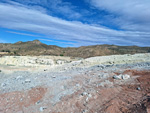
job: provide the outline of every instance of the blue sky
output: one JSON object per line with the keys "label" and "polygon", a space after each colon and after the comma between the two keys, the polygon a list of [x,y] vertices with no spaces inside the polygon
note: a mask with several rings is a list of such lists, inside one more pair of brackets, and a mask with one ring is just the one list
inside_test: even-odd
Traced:
{"label": "blue sky", "polygon": [[0,0],[0,43],[14,43],[18,41],[29,41],[37,39],[44,43],[51,45],[57,45],[63,47],[74,47],[90,45],[105,44],[112,44],[125,46],[126,45],[150,46],[150,1],[148,0],[102,0]]}

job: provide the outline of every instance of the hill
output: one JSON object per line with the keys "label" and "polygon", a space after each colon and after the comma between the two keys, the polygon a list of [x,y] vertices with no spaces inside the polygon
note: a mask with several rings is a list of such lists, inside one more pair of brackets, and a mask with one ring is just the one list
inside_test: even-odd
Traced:
{"label": "hill", "polygon": [[112,55],[127,54],[144,53],[149,53],[150,51],[150,47],[146,47],[130,46],[125,46],[107,45],[100,45],[88,46],[84,46],[76,48],[71,47],[65,48],[60,47],[53,45],[47,45],[43,43],[42,44],[39,40],[35,40],[33,41],[23,42],[19,41],[19,42],[13,44],[7,43],[0,43],[0,54],[3,55],[17,55],[24,56],[29,55],[33,56],[46,55],[63,56],[80,57],[85,58],[97,56]]}

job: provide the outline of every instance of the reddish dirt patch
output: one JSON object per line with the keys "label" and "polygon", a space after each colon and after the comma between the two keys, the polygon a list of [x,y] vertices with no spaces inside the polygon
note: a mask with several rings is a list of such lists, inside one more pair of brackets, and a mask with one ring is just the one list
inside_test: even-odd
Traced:
{"label": "reddish dirt patch", "polygon": [[39,88],[32,88],[31,90],[20,92],[22,91],[18,91],[6,93],[0,95],[0,113],[14,113],[18,111],[23,111],[23,108],[26,107],[30,106],[34,104],[39,100],[42,99],[46,92],[46,89],[41,87],[37,87]]}
{"label": "reddish dirt patch", "polygon": [[142,96],[137,103],[132,105],[132,106],[129,110],[128,112],[135,113],[150,113],[150,71],[140,71],[132,70],[128,70],[123,73],[129,74],[133,76],[140,76],[137,78],[137,82],[138,84],[131,87],[135,89],[136,88],[140,88],[139,94],[143,95]]}
{"label": "reddish dirt patch", "polygon": [[[122,91],[123,92],[119,93],[118,97],[112,100],[111,102],[115,103],[115,105],[110,105],[110,103],[108,103],[108,107],[105,111],[105,108],[102,112],[115,113],[146,113],[150,113],[150,71],[143,71],[131,70],[127,70],[122,74],[128,74],[132,76],[139,76],[136,79],[136,84],[132,84],[132,83],[128,85],[122,85]],[[116,111],[117,108],[117,110],[119,110],[120,111]],[[113,112],[114,110],[115,110],[115,112]]]}
{"label": "reddish dirt patch", "polygon": [[[98,92],[89,92],[93,95],[92,96],[91,98],[86,95],[82,96],[81,93],[85,91],[85,89],[81,89],[83,90],[77,92],[72,95],[64,97],[61,102],[56,104],[52,110],[54,112],[58,110],[58,107],[60,112],[64,112],[65,111],[67,113],[76,111],[77,112],[96,113],[94,112],[101,113],[150,113],[150,71],[140,71],[132,70],[128,70],[123,73],[125,74],[129,74],[132,76],[138,76],[135,81],[137,82],[135,84],[131,83],[123,85],[117,86],[111,88],[103,87],[105,88],[97,87],[93,87],[94,90]],[[87,96],[88,98],[88,100],[87,101]]]}
{"label": "reddish dirt patch", "polygon": [[137,78],[137,82],[139,85],[137,86],[141,88],[139,89],[141,89],[143,93],[149,94],[150,92],[150,71],[141,71],[131,70],[127,70],[123,73],[126,74],[128,74],[132,76],[140,76]]}
{"label": "reddish dirt patch", "polygon": [[[86,83],[88,84],[83,84],[83,81],[85,81],[89,79],[85,74],[85,78],[75,79],[74,78],[74,82],[79,82],[80,85],[85,85],[79,90],[71,95],[62,97],[60,102],[56,103],[57,104],[53,105],[52,106],[50,102],[46,103],[47,108],[42,112],[47,113],[72,113],[70,112],[82,113],[86,112],[87,113],[136,113],[150,113],[150,71],[125,70],[123,74],[128,74],[132,76],[135,78],[135,82],[133,84],[130,80],[127,84],[121,85],[115,85],[112,87],[98,87],[89,82]],[[13,92],[2,94],[0,96],[0,113],[15,113],[18,111],[23,111],[23,108],[26,108],[26,111],[30,111],[29,113],[34,112],[31,106],[36,107],[35,103],[39,100],[43,99],[46,100],[50,97],[48,96],[44,96],[47,91],[47,89],[40,87],[38,88],[34,88],[28,91],[20,92]],[[88,94],[83,95],[83,92],[85,92]],[[39,107],[38,105],[38,109],[39,111]],[[88,95],[91,94],[91,96]],[[31,107],[31,111],[30,110]]]}

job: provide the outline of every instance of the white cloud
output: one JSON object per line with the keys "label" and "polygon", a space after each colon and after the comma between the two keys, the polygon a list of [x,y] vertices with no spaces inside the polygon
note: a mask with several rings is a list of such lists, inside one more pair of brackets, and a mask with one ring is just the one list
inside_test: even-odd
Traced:
{"label": "white cloud", "polygon": [[36,35],[25,33],[18,32],[10,31],[6,31],[6,32],[14,34],[22,35],[35,37],[41,37],[43,36]]}
{"label": "white cloud", "polygon": [[73,46],[77,46],[75,45],[76,43],[66,41],[68,42],[59,41],[53,40],[52,40],[45,38],[39,38],[38,40],[46,41],[51,42],[55,42],[60,44],[64,44],[65,46],[66,47],[72,45]]}
{"label": "white cloud", "polygon": [[[145,32],[138,32],[120,31],[109,29],[102,26],[97,26],[86,24],[80,23],[82,22],[72,21],[68,21],[60,19],[56,17],[51,16],[39,11],[27,8],[28,7],[10,5],[8,4],[0,3],[0,27],[8,28],[11,29],[29,31],[42,34],[47,35],[47,37],[53,37],[54,39],[61,40],[65,40],[77,42],[76,46],[86,45],[99,44],[121,44],[123,43],[127,45],[134,45],[139,42],[140,44],[138,45],[148,45],[150,41],[150,39],[146,39],[146,38],[150,36],[150,34],[149,33],[145,34]],[[141,42],[141,40],[136,40],[141,38],[139,37],[143,37],[147,40],[146,44],[145,42]]]}
{"label": "white cloud", "polygon": [[138,31],[146,31],[150,32],[150,1],[148,0],[112,0],[89,0],[92,5],[100,9],[101,10],[105,10],[118,16],[118,17],[115,21],[116,25],[118,23],[122,29]]}
{"label": "white cloud", "polygon": [[0,43],[9,43],[7,41],[0,39]]}
{"label": "white cloud", "polygon": [[33,9],[39,10],[43,12],[49,13],[53,15],[57,15],[58,14],[65,17],[70,18],[76,18],[76,19],[81,17],[82,15],[74,10],[77,8],[74,6],[69,2],[65,2],[61,0],[14,0],[17,2],[15,2],[11,0],[4,0],[7,1],[9,3],[16,5],[23,5],[28,6]]}

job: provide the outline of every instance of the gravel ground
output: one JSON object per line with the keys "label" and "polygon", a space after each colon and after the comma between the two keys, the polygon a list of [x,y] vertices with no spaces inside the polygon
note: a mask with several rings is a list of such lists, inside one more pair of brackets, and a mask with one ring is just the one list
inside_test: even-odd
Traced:
{"label": "gravel ground", "polygon": [[[135,58],[133,62],[119,62],[119,60],[116,60],[116,63],[111,63],[107,61],[100,63],[101,62],[94,63],[103,57],[98,57],[94,58],[90,61],[89,59],[82,60],[55,66],[49,68],[48,66],[40,68],[33,68],[33,67],[28,70],[29,67],[13,67],[1,65],[0,80],[0,100],[1,100],[0,105],[4,107],[0,107],[0,113],[4,113],[5,112],[9,113],[16,112],[32,113],[34,110],[36,113],[43,112],[47,113],[52,112],[74,112],[78,113],[83,112],[90,112],[80,108],[77,109],[75,108],[71,108],[70,107],[71,111],[63,109],[59,109],[56,107],[60,107],[60,103],[67,107],[72,105],[77,106],[72,103],[72,99],[74,99],[74,95],[79,96],[77,100],[86,102],[82,104],[87,104],[90,98],[94,98],[92,95],[105,88],[114,88],[114,94],[119,92],[122,88],[121,85],[132,84],[136,83],[137,76],[132,77],[130,73],[128,78],[123,77],[126,75],[121,75],[122,78],[114,78],[114,76],[118,77],[118,74],[123,74],[127,70],[136,70],[140,71],[145,70],[150,71],[150,62],[148,58],[150,54],[138,54]],[[33,94],[31,93],[30,97],[37,94],[36,98],[32,99],[31,103],[29,99],[25,104],[17,103],[23,100],[20,97],[18,101],[13,100],[14,104],[8,101],[7,100],[6,105],[11,104],[11,107],[5,106],[1,102],[5,100],[2,99],[6,99],[8,95],[11,95],[10,98],[17,98],[16,95],[21,95],[21,96],[25,95],[24,98],[27,99],[29,94],[34,90]],[[70,105],[62,103],[68,100],[64,98],[68,96],[72,96],[68,101]],[[124,56],[113,56],[113,58],[119,58]],[[85,100],[82,100],[80,96],[84,96]],[[6,73],[6,71],[11,71],[11,73]],[[16,108],[16,106],[21,106],[21,108]],[[124,55],[128,57],[132,55]],[[135,63],[136,58],[139,59]],[[140,59],[145,58],[144,61]],[[31,106],[27,104],[32,103]],[[13,97],[11,93],[14,93]],[[134,58],[135,55],[131,57]],[[90,109],[90,107],[87,108]],[[111,112],[114,113],[116,112]]]}

